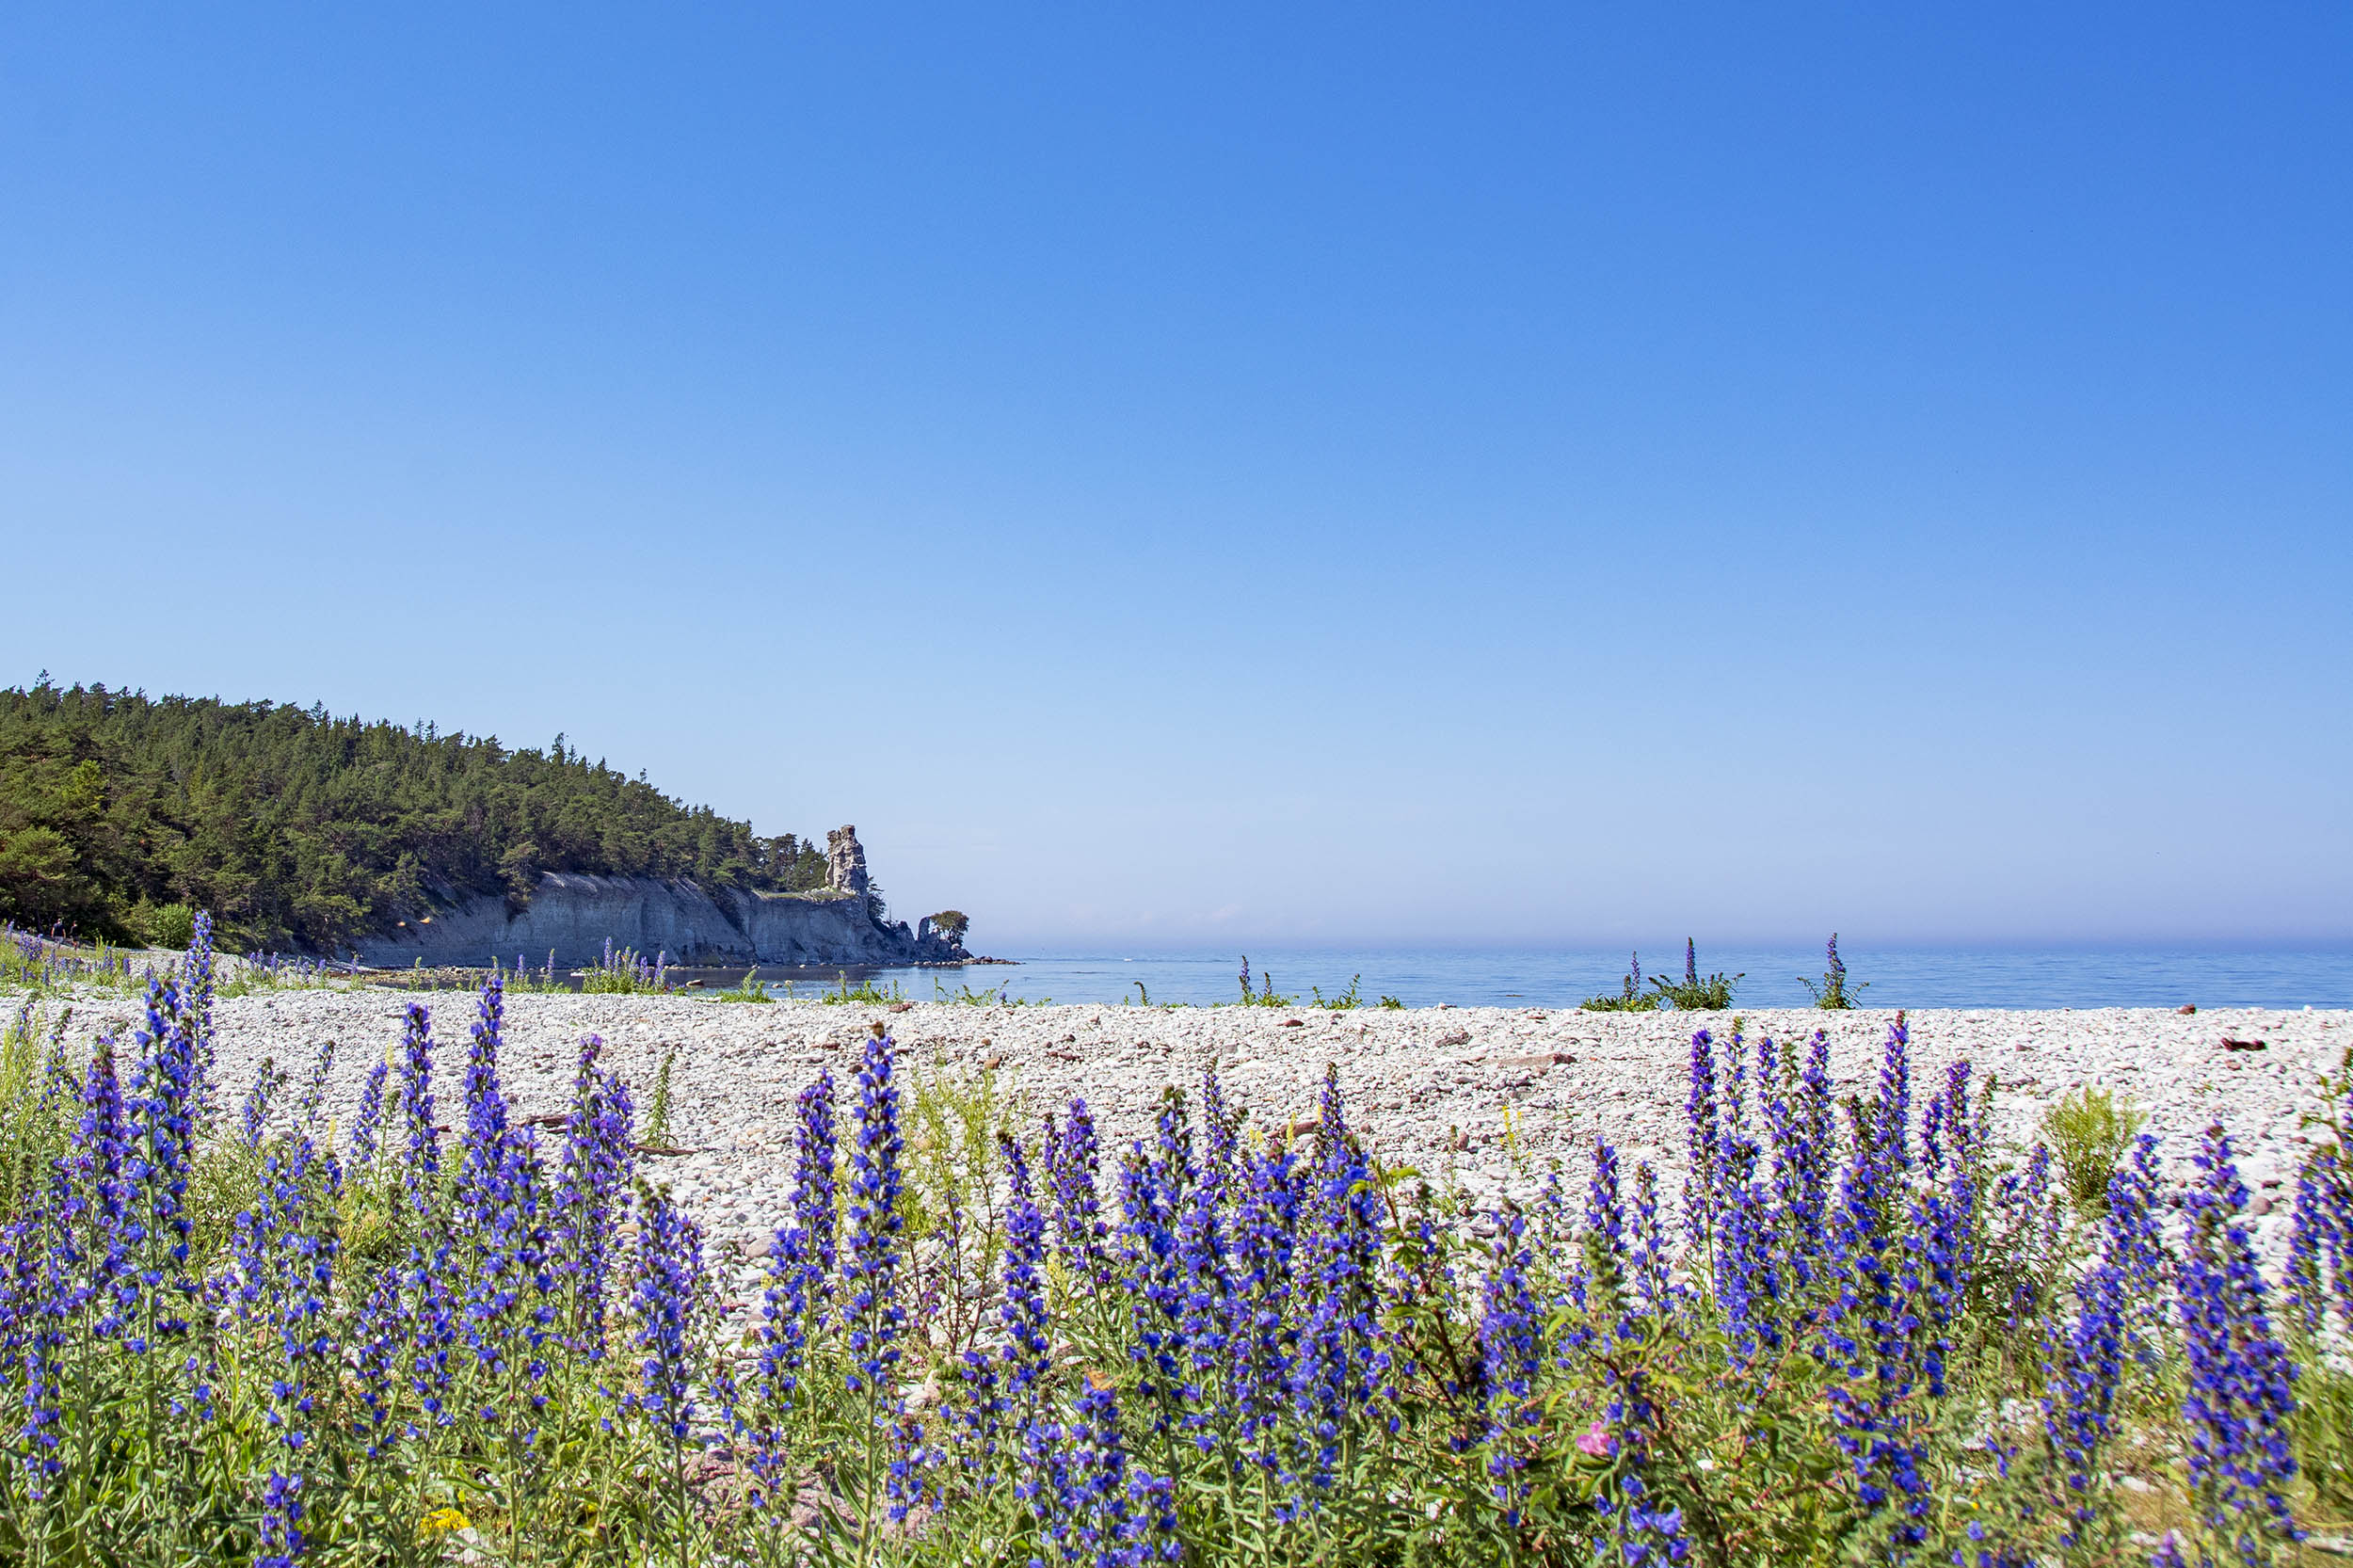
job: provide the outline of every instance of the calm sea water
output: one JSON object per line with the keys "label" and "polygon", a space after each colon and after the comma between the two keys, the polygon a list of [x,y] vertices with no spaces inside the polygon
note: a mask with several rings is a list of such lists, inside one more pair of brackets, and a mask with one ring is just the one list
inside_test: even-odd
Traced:
{"label": "calm sea water", "polygon": [[[1851,985],[1867,983],[1859,999],[1865,1006],[1926,1008],[2260,1007],[2353,1008],[2353,950],[2302,952],[2259,951],[1880,949],[1841,944]],[[1270,949],[1249,953],[1255,983],[1271,972],[1277,993],[1308,1000],[1315,986],[1328,999],[1356,984],[1364,1002],[1390,995],[1408,1004],[1569,1006],[1598,992],[1618,992],[1628,955],[1589,951],[1372,951]],[[1008,967],[978,966],[956,969],[859,969],[849,973],[919,1000],[1000,988],[1009,999],[1099,1004],[1124,1000],[1200,1003],[1232,1000],[1239,991],[1240,954],[1035,952]],[[1820,949],[1729,948],[1701,951],[1702,971],[1745,972],[1734,994],[1737,1006],[1805,1006],[1811,1000],[1800,978],[1819,978],[1825,963]],[[761,975],[803,992],[833,983],[834,973],[769,968]],[[1683,952],[1664,950],[1643,955],[1644,972],[1681,976]],[[693,971],[727,984],[741,975],[735,971]]]}

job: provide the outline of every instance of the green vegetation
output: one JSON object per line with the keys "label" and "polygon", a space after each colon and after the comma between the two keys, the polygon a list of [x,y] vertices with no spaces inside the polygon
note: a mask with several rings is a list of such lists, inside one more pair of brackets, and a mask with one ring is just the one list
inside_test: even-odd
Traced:
{"label": "green vegetation", "polygon": [[1276,993],[1273,988],[1271,972],[1260,975],[1260,988],[1255,995],[1252,988],[1252,972],[1246,954],[1241,960],[1239,1006],[1290,1007],[1297,1003],[1294,998]]}
{"label": "green vegetation", "polygon": [[2042,1125],[2044,1139],[2061,1164],[2067,1189],[2079,1214],[2093,1215],[2104,1209],[2110,1179],[2146,1119],[2128,1096],[2118,1096],[2084,1084],[2054,1104],[2045,1114]]}
{"label": "green vegetation", "polygon": [[[58,941],[0,925],[0,994],[22,990],[33,996],[93,992],[117,997],[140,997],[160,970],[169,970],[173,960],[153,951],[116,949],[104,942],[92,946]],[[231,997],[286,990],[344,989],[356,983],[351,970],[327,961],[256,954],[241,958],[218,958],[217,995]],[[486,971],[466,971],[470,985],[479,986]]]}
{"label": "green vegetation", "polygon": [[1654,977],[1651,983],[1660,998],[1678,1010],[1725,1011],[1732,1006],[1734,986],[1746,976],[1737,974],[1727,977],[1721,971],[1703,977],[1698,972],[1694,939],[1687,938],[1687,959],[1684,978],[1679,984],[1661,977]]}
{"label": "green vegetation", "polygon": [[[30,1006],[0,1033],[0,1560],[57,1568],[270,1562],[283,1568],[414,1568],[450,1562],[541,1568],[1002,1568],[1171,1562],[1215,1568],[1847,1564],[2293,1564],[2345,1527],[2353,1448],[2353,1261],[2336,1242],[2353,1208],[2353,1073],[2323,1087],[2332,1141],[2312,1149],[2297,1184],[2286,1275],[2262,1269],[2230,1138],[2209,1127],[2176,1183],[2154,1139],[2136,1138],[2096,1213],[2073,1212],[2047,1144],[2005,1160],[1986,1087],[1961,1063],[1916,1102],[1903,1025],[1889,1030],[1875,1088],[1839,1103],[1825,1034],[1805,1054],[1696,1032],[1685,1130],[1716,1153],[1674,1190],[1598,1135],[1574,1169],[1533,1167],[1507,1117],[1503,1148],[1529,1187],[1517,1202],[1389,1164],[1332,1069],[1311,1121],[1251,1118],[1213,1076],[1163,1094],[1154,1136],[1108,1161],[1087,1104],[1022,1105],[989,1074],[900,1051],[883,1029],[793,1101],[793,1188],[765,1196],[775,1238],[757,1265],[648,1178],[669,1117],[668,1061],[644,1106],[583,1040],[568,1113],[528,1131],[501,1091],[503,986],[487,987],[471,1028],[412,1006],[397,1054],[345,1126],[323,1113],[330,1060],[210,1092],[207,967],[195,953],[152,997],[157,1030],[88,1048]],[[431,1098],[436,1050],[467,1056],[463,1090]]]}
{"label": "green vegetation", "polygon": [[71,1006],[60,1009],[53,1024],[29,998],[0,1028],[0,1214],[14,1215],[23,1212],[34,1189],[64,1149],[67,1128],[61,1113],[51,1114],[44,1102],[61,1099],[72,1081],[63,1042],[73,1016]]}
{"label": "green vegetation", "polygon": [[1818,982],[1801,977],[1801,982],[1814,998],[1816,1007],[1822,1010],[1850,1010],[1856,1006],[1855,994],[1867,987],[1869,982],[1849,984],[1847,969],[1837,952],[1837,936],[1834,932],[1828,940],[1826,971]]}
{"label": "green vegetation", "polygon": [[519,953],[517,965],[510,970],[497,957],[492,957],[487,975],[472,978],[466,988],[476,988],[492,975],[499,978],[505,992],[509,994],[520,992],[549,994],[572,991],[571,977],[569,970],[559,971],[555,964],[553,950],[550,950],[544,964],[536,969],[528,967]]}
{"label": "green vegetation", "polygon": [[582,991],[586,994],[664,994],[671,990],[667,976],[666,953],[647,959],[632,948],[615,949],[609,936],[600,964],[583,972]]}
{"label": "green vegetation", "polygon": [[1325,999],[1318,986],[1310,985],[1314,1000],[1310,1005],[1331,1011],[1353,1010],[1362,1005],[1359,994],[1361,974],[1353,976],[1350,987],[1344,992],[1331,999]]}
{"label": "green vegetation", "polygon": [[116,950],[103,943],[93,948],[41,938],[29,933],[0,927],[0,990],[24,989],[36,994],[81,984],[118,994],[136,994],[143,991],[149,971],[143,954]]}
{"label": "green vegetation", "polygon": [[836,990],[820,994],[819,1000],[828,1004],[888,1005],[905,1001],[901,984],[894,980],[887,990],[875,987],[871,979],[861,979],[855,987],[850,984],[845,971],[838,971]]}
{"label": "green vegetation", "polygon": [[[290,990],[342,990],[356,984],[351,971],[328,962],[271,954],[219,960],[218,994],[225,997]],[[519,980],[509,981],[514,989],[537,989],[527,970]],[[137,985],[142,989],[151,971],[143,970]]]}
{"label": "green vegetation", "polygon": [[690,877],[713,885],[797,892],[824,885],[824,851],[791,834],[769,839],[568,748],[561,735],[547,750],[505,748],[498,740],[331,715],[324,709],[55,686],[45,676],[31,687],[0,689],[0,918],[30,929],[179,950],[191,940],[194,908],[212,909],[224,948],[334,952],[359,934],[387,929],[440,899],[504,895],[517,909],[528,903],[541,871]]}
{"label": "green vegetation", "polygon": [[1659,1008],[1659,996],[1642,991],[1642,979],[1638,952],[1630,956],[1630,966],[1619,995],[1602,994],[1586,1000],[1580,1005],[1582,1010],[1599,1012],[1650,1012]]}
{"label": "green vegetation", "polygon": [[766,983],[757,979],[757,967],[747,969],[738,986],[715,993],[714,1000],[725,1002],[739,1002],[763,1004],[773,1003],[778,1000],[770,991]]}
{"label": "green vegetation", "polygon": [[649,1148],[665,1149],[674,1146],[671,1118],[673,1104],[673,1077],[677,1052],[675,1047],[665,1050],[659,1065],[647,1116],[645,1140]]}

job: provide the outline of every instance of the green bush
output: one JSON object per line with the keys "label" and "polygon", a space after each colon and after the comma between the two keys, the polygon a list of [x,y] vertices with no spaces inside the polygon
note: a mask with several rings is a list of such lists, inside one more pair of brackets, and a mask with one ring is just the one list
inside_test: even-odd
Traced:
{"label": "green bush", "polygon": [[1296,998],[1276,993],[1273,985],[1271,971],[1259,976],[1260,987],[1255,994],[1252,989],[1252,972],[1247,956],[1243,954],[1240,973],[1240,998],[1235,1005],[1288,1008],[1296,1005]]}
{"label": "green bush", "polygon": [[674,1145],[671,1120],[673,1098],[673,1077],[677,1052],[673,1048],[664,1051],[660,1063],[647,1115],[645,1142],[651,1147],[665,1148]]}
{"label": "green bush", "polygon": [[1812,995],[1817,1008],[1824,1010],[1850,1010],[1856,1006],[1855,994],[1867,987],[1869,983],[1850,984],[1846,967],[1837,951],[1837,935],[1833,932],[1828,942],[1826,970],[1819,982],[1801,978],[1801,982]]}
{"label": "green bush", "polygon": [[837,987],[833,991],[822,993],[819,1000],[826,1004],[888,1005],[905,1000],[900,983],[893,981],[888,990],[876,987],[870,978],[862,979],[855,987],[850,984],[845,971],[838,971]]}
{"label": "green bush", "polygon": [[174,902],[145,909],[135,933],[152,948],[177,951],[184,951],[194,939],[195,910],[185,903]]}
{"label": "green bush", "polygon": [[[1824,1036],[1812,1056],[1696,1038],[1690,1114],[1725,1135],[1678,1195],[1607,1144],[1487,1202],[1385,1161],[1331,1071],[1313,1120],[1246,1121],[1212,1076],[1162,1096],[1152,1133],[1107,1152],[1083,1103],[1042,1120],[984,1072],[916,1064],[880,1031],[796,1103],[795,1190],[765,1193],[764,1260],[710,1234],[644,1175],[623,1090],[585,1041],[561,1132],[526,1131],[498,1089],[499,998],[482,999],[460,1100],[407,1100],[432,1079],[421,1016],[397,1059],[417,1068],[346,1128],[322,1115],[323,1060],[305,1086],[270,1069],[239,1109],[196,1088],[209,1052],[201,994],[170,1004],[166,1041],[69,1064],[31,1009],[0,1040],[0,1164],[35,1173],[0,1231],[0,1560],[68,1567],[264,1560],[299,1529],[301,1568],[417,1568],[454,1561],[548,1568],[1002,1568],[1160,1561],[1207,1568],[1552,1568],[1556,1563],[2107,1565],[2146,1560],[2130,1532],[2182,1531],[2181,1560],[2283,1567],[2342,1494],[2347,1385],[2320,1351],[2348,1326],[2334,1291],[2253,1289],[2254,1251],[2220,1128],[2207,1134],[2197,1218],[2169,1244],[2163,1220],[2189,1193],[2120,1180],[2114,1227],[2069,1237],[2041,1148],[2022,1175],[1994,1163],[1986,1091],[1964,1073],[1915,1104],[1900,1025],[1843,1119]],[[114,1081],[184,1086],[82,1123]],[[126,1159],[167,1147],[190,1153],[184,1187]],[[2184,1455],[2223,1454],[2231,1473],[2201,1481]],[[2278,1346],[2265,1310],[2313,1325]],[[666,1133],[668,1093],[657,1082],[648,1135]]]}
{"label": "green bush", "polygon": [[1606,993],[1590,998],[1580,1003],[1581,1010],[1598,1012],[1647,1012],[1657,1010],[1660,1004],[1659,996],[1642,991],[1642,978],[1637,952],[1631,958],[1629,970],[1624,979],[1621,992],[1615,995]]}
{"label": "green bush", "polygon": [[1337,1011],[1353,1010],[1361,1005],[1359,991],[1361,974],[1353,976],[1350,987],[1344,992],[1331,999],[1325,999],[1319,987],[1310,985],[1314,1000],[1310,1005],[1326,1010]]}
{"label": "green bush", "polygon": [[716,993],[714,999],[720,1001],[767,1004],[776,1002],[777,999],[771,994],[766,983],[757,979],[757,966],[747,971],[737,986]]}
{"label": "green bush", "polygon": [[2095,1215],[2104,1210],[2110,1178],[2145,1119],[2128,1096],[2118,1096],[2084,1084],[2053,1105],[2042,1118],[2044,1139],[2061,1165],[2068,1192],[2079,1214]]}
{"label": "green bush", "polygon": [[661,953],[649,961],[632,948],[615,949],[608,937],[603,957],[597,966],[584,972],[582,990],[584,994],[665,994],[672,989],[668,982],[666,953]]}
{"label": "green bush", "polygon": [[1651,983],[1660,997],[1678,1010],[1725,1011],[1733,1005],[1734,986],[1746,976],[1738,973],[1728,977],[1720,971],[1702,977],[1697,970],[1695,941],[1687,937],[1687,960],[1684,979],[1678,983],[1656,976]]}

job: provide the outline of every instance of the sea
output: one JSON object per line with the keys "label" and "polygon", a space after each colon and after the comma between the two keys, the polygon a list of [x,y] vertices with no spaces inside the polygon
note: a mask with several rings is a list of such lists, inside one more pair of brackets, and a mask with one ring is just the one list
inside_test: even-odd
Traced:
{"label": "sea", "polygon": [[[776,994],[810,997],[838,986],[864,984],[917,1001],[972,1000],[1096,1004],[1231,1001],[1238,997],[1245,956],[1255,993],[1266,984],[1303,1006],[1353,994],[1366,1006],[1392,998],[1405,1005],[1571,1007],[1596,994],[1620,994],[1633,960],[1649,975],[1681,978],[1685,955],[1679,947],[1638,953],[1584,950],[1257,949],[1245,953],[1047,951],[1008,954],[1016,962],[940,968],[759,968]],[[1860,1006],[1917,1009],[2259,1008],[2353,1008],[2353,948],[2286,950],[1876,947],[1841,942],[1849,993]],[[1736,1007],[1806,1007],[1813,1000],[1803,982],[1821,982],[1827,959],[1819,947],[1703,947],[1700,971],[1737,974]],[[741,968],[672,970],[673,980],[700,979],[707,988],[734,984],[744,976]]]}

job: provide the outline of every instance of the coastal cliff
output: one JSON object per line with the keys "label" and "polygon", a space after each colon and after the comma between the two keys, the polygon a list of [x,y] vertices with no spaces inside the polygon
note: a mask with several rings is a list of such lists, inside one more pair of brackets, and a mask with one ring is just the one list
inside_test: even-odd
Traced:
{"label": "coastal cliff", "polygon": [[493,956],[537,965],[552,952],[559,968],[598,962],[609,943],[689,965],[892,965],[961,962],[969,957],[957,938],[933,930],[928,917],[916,928],[879,917],[854,827],[845,826],[829,835],[829,888],[812,893],[775,893],[703,886],[693,879],[543,872],[520,911],[504,897],[478,897],[458,901],[351,943],[361,963],[379,968],[479,964]]}

